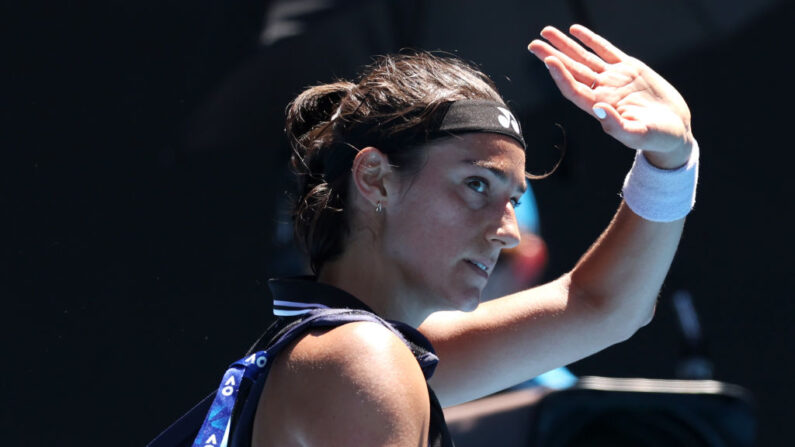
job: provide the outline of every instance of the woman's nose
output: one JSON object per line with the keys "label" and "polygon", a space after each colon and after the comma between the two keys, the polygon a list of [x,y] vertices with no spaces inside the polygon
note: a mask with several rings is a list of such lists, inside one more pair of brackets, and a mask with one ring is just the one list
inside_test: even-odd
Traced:
{"label": "woman's nose", "polygon": [[491,237],[492,241],[501,245],[501,248],[512,248],[517,246],[521,240],[521,236],[513,204],[509,201],[501,212],[499,224]]}

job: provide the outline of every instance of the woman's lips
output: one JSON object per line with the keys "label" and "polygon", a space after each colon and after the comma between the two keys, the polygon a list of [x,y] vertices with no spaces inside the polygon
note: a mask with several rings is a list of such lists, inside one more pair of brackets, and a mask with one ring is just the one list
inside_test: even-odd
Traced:
{"label": "woman's lips", "polygon": [[[489,275],[488,266],[481,262],[474,260],[466,259],[465,261],[467,265],[480,275],[486,279],[488,279]],[[484,268],[481,267],[485,267],[485,271]],[[477,265],[480,264],[480,266]]]}

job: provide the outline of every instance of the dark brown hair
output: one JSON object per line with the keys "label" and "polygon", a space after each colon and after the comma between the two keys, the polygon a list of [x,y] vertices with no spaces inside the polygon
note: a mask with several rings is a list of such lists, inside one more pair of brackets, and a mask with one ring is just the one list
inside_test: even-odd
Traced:
{"label": "dark brown hair", "polygon": [[343,252],[345,239],[349,233],[350,216],[347,207],[347,195],[353,158],[359,149],[372,145],[388,156],[391,165],[401,172],[408,173],[418,169],[423,159],[422,145],[428,141],[430,131],[445,104],[462,99],[484,99],[504,103],[492,81],[476,68],[454,57],[434,55],[426,52],[381,56],[365,68],[356,83],[343,80],[307,88],[287,107],[286,132],[293,151],[292,165],[298,176],[299,189],[293,215],[295,235],[308,254],[313,271],[317,273],[326,261],[332,260]]}

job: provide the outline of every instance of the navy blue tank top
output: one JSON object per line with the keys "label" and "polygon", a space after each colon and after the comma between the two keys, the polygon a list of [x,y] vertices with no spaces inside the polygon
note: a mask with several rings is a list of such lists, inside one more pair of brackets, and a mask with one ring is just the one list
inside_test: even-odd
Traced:
{"label": "navy blue tank top", "polygon": [[[369,307],[347,292],[332,286],[314,281],[310,276],[269,280],[269,285],[274,298],[273,311],[277,319],[250,349],[249,353],[264,349],[271,341],[276,339],[304,316],[319,309],[350,309],[375,314]],[[399,332],[415,357],[427,381],[432,375],[438,362],[438,358],[429,340],[413,327],[397,321],[386,321]],[[250,446],[254,414],[264,385],[264,381],[253,385],[244,407],[239,411],[235,432],[228,444],[233,447]],[[430,408],[429,447],[455,447],[446,424],[441,406],[432,389],[428,387]]]}

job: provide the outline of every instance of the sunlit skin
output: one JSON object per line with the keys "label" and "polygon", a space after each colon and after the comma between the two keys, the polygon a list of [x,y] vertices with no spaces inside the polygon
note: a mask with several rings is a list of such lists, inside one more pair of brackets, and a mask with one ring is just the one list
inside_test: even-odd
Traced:
{"label": "sunlit skin", "polygon": [[[524,172],[525,152],[514,139],[499,134],[473,133],[451,137],[427,145],[426,159],[418,173],[403,174],[388,165],[388,159],[375,148],[367,148],[359,154],[363,162],[382,170],[361,182],[383,182],[384,194],[378,189],[369,197],[361,196],[360,205],[365,217],[356,220],[346,252],[341,258],[325,265],[318,279],[353,293],[384,317],[417,325],[434,311],[448,309],[471,310],[476,307],[501,250],[517,246],[520,237],[514,207],[526,187]],[[382,214],[373,212],[379,200],[382,204]],[[348,275],[344,272],[366,272],[365,275]],[[484,272],[475,262],[487,267]]]}

